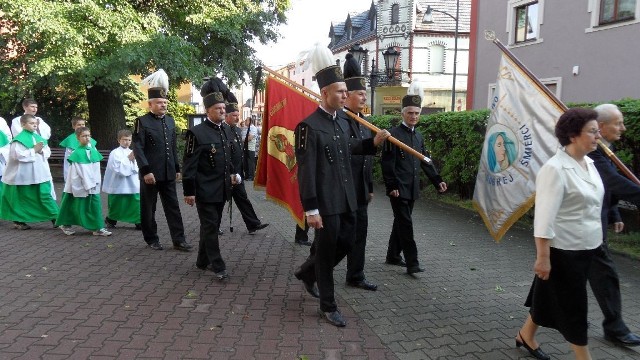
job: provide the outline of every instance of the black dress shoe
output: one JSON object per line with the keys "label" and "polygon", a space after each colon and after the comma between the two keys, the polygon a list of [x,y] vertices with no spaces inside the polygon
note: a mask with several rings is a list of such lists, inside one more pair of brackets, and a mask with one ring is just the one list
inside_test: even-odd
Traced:
{"label": "black dress shoe", "polygon": [[331,324],[338,327],[344,327],[346,326],[346,322],[339,311],[338,310],[331,312],[324,312],[320,309],[318,309],[318,311],[319,315],[323,317]]}
{"label": "black dress shoe", "polygon": [[372,291],[376,291],[377,289],[377,285],[369,282],[365,279],[362,279],[364,280],[354,282],[348,281],[346,282],[347,286],[360,288],[366,290]]}
{"label": "black dress shoe", "polygon": [[295,239],[295,243],[299,245],[310,246],[312,245],[312,241],[311,243],[308,239]]}
{"label": "black dress shoe", "polygon": [[183,242],[175,243],[173,244],[173,248],[177,250],[184,251],[191,251],[191,250],[193,246],[185,241],[181,241]]}
{"label": "black dress shoe", "polygon": [[204,265],[202,265],[196,264],[196,267],[201,270],[208,270],[213,272],[214,271],[212,265],[210,264],[202,266]]}
{"label": "black dress shoe", "polygon": [[522,340],[523,341],[518,341],[520,340],[516,339],[516,347],[523,347],[533,356],[537,359],[542,360],[549,360],[552,358],[540,349],[542,348],[538,347],[537,349],[533,349],[526,343],[522,337],[522,336],[519,332],[519,335]]}
{"label": "black dress shoe", "polygon": [[142,227],[140,223],[136,224],[135,225],[135,229],[138,230],[142,230]]}
{"label": "black dress shoe", "polygon": [[162,245],[158,242],[155,242],[148,245],[151,249],[156,250],[162,250],[164,249]]}
{"label": "black dress shoe", "polygon": [[405,261],[401,259],[399,260],[391,260],[387,259],[385,262],[386,264],[399,266],[406,267],[406,265]]}
{"label": "black dress shoe", "polygon": [[303,279],[302,276],[301,272],[301,268],[298,268],[294,274],[295,277],[303,282],[305,289],[311,296],[315,298],[319,298],[319,291],[315,283],[316,282],[309,282]]}
{"label": "black dress shoe", "polygon": [[219,281],[224,281],[228,279],[229,277],[229,275],[226,270],[221,270],[223,271],[215,272],[214,273],[214,274]]}
{"label": "black dress shoe", "polygon": [[106,217],[104,221],[105,223],[106,228],[111,229],[115,228],[117,223],[117,221],[115,221],[107,217]]}
{"label": "black dress shoe", "polygon": [[605,339],[614,343],[625,346],[636,346],[640,345],[640,336],[637,335],[631,332],[630,332],[625,335],[619,336],[614,336],[606,334],[605,335]]}
{"label": "black dress shoe", "polygon": [[265,228],[270,225],[267,223],[261,223],[256,227],[252,229],[249,229],[248,232],[250,234],[255,234],[256,230],[257,231]]}
{"label": "black dress shoe", "polygon": [[418,266],[419,267],[415,267],[409,268],[407,270],[407,274],[411,275],[417,273],[423,272],[426,270],[422,268]]}

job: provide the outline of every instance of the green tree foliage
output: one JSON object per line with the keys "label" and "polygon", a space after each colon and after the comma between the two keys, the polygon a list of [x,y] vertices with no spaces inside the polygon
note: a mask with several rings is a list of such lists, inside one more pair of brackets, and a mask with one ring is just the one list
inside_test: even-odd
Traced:
{"label": "green tree foliage", "polygon": [[284,14],[289,5],[289,0],[212,0],[77,0],[73,1],[51,0],[0,0],[0,24],[4,30],[0,34],[0,83],[6,86],[0,95],[0,101],[9,101],[10,105],[2,104],[2,111],[8,111],[21,101],[24,96],[35,96],[40,89],[47,88],[52,92],[64,91],[86,99],[93,132],[102,145],[112,144],[112,132],[126,125],[123,94],[133,90],[128,78],[131,74],[144,76],[161,67],[168,73],[172,86],[187,81],[198,81],[205,75],[220,74],[232,84],[241,82],[246,72],[252,72],[258,62],[254,49],[247,45],[255,40],[264,43],[277,38],[276,26],[285,21]]}
{"label": "green tree foliage", "polygon": [[177,93],[174,89],[169,95],[168,113],[173,117],[176,123],[176,126],[179,132],[188,128],[188,114],[194,114],[195,110],[193,106],[189,104],[185,104],[177,102]]}

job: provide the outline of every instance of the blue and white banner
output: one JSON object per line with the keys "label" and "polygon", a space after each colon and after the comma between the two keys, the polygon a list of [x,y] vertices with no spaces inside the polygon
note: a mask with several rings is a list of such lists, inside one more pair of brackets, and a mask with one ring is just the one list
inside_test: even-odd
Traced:
{"label": "blue and white banner", "polygon": [[473,205],[480,214],[493,238],[498,242],[510,227],[534,205],[536,175],[543,164],[556,153],[559,143],[554,134],[555,123],[564,111],[516,64],[503,53],[500,64],[496,86],[491,105],[491,114],[489,118],[473,197]]}

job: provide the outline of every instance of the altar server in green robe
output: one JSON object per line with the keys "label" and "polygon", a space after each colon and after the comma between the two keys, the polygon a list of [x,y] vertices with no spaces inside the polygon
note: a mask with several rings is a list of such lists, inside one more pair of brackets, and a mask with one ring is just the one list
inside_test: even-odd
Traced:
{"label": "altar server in green robe", "polygon": [[37,126],[37,120],[35,116],[26,114],[19,119],[23,129],[11,142],[5,171],[2,177],[3,189],[0,199],[0,218],[14,222],[14,227],[21,230],[31,229],[27,222],[55,221],[58,214],[58,206],[52,196],[51,175],[47,160],[51,152],[46,140],[36,133]]}
{"label": "altar server in green robe", "polygon": [[69,156],[67,160],[70,164],[69,173],[64,187],[59,216],[56,223],[66,235],[73,235],[75,232],[70,225],[79,225],[90,231],[96,236],[109,236],[113,234],[104,228],[100,195],[101,183],[100,161],[104,158],[91,143],[90,129],[84,127],[76,128],[76,135],[80,144]]}

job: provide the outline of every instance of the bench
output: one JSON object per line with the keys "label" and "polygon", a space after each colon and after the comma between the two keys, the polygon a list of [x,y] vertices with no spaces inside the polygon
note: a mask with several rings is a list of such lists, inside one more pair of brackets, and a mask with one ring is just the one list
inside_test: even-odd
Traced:
{"label": "bench", "polygon": [[[54,182],[63,182],[63,164],[66,148],[55,147],[51,149],[51,156],[48,158],[51,171]],[[110,150],[98,150],[103,157],[101,164],[100,163],[102,174],[106,168],[107,163],[110,152]]]}
{"label": "bench", "polygon": [[[51,148],[51,155],[49,158],[49,163],[58,163],[62,165],[63,160],[64,162],[64,157],[66,149],[64,148],[54,147],[56,148]],[[107,163],[109,155],[111,151],[112,150],[98,150],[101,155],[103,156],[103,160],[101,162],[102,167],[106,166],[106,161]]]}

